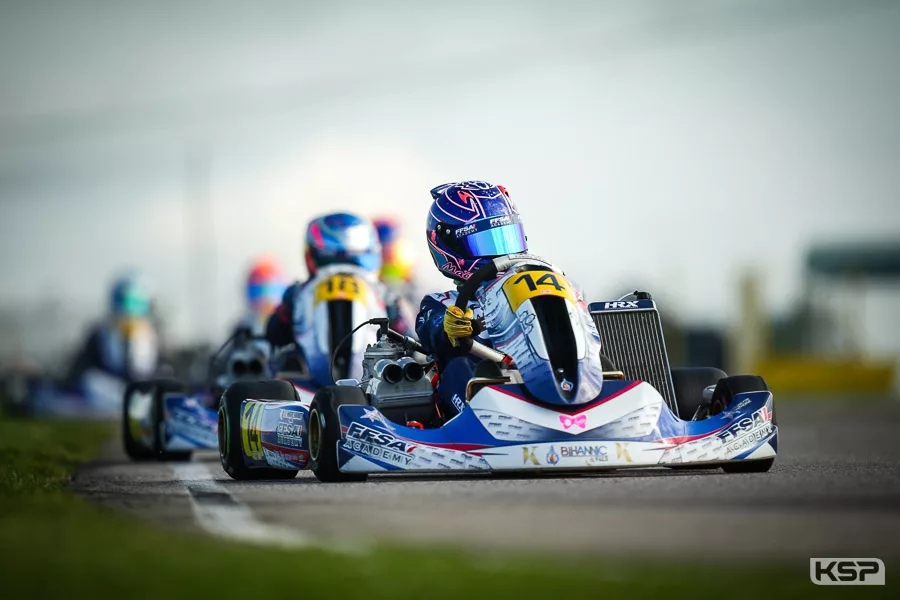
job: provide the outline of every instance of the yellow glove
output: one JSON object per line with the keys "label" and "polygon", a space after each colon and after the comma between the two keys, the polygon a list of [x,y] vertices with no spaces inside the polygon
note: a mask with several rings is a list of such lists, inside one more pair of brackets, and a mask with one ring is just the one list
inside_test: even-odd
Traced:
{"label": "yellow glove", "polygon": [[444,317],[444,330],[454,348],[459,345],[459,339],[469,337],[473,335],[473,324],[474,314],[472,309],[468,309],[464,312],[459,308],[454,305],[449,307],[446,311]]}

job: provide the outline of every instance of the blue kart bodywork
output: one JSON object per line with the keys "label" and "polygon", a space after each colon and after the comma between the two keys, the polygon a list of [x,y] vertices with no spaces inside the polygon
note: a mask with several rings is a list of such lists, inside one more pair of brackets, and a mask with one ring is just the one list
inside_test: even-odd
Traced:
{"label": "blue kart bodywork", "polygon": [[[218,412],[215,399],[209,393],[193,394],[170,393],[163,396],[163,416],[159,425],[164,451],[176,452],[211,449],[218,449]],[[289,380],[297,390],[300,397],[308,404],[318,387],[307,379],[302,380]]]}
{"label": "blue kart bodywork", "polygon": [[[767,391],[738,394],[722,413],[701,421],[683,421],[674,415],[654,388],[641,381],[606,381],[601,395],[591,403],[568,409],[536,402],[522,385],[490,385],[478,391],[460,414],[437,429],[417,429],[394,423],[372,406],[344,405],[338,409],[342,438],[336,443],[340,471],[350,473],[553,470],[603,469],[690,465],[719,465],[772,458],[776,455],[778,430],[773,420],[773,395]],[[309,405],[304,402],[265,402],[247,399],[241,408],[246,466],[303,469],[308,464],[308,441],[305,435]]]}

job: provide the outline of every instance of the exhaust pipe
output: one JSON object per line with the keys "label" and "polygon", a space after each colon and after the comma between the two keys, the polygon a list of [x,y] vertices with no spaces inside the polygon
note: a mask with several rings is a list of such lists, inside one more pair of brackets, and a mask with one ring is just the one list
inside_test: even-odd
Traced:
{"label": "exhaust pipe", "polygon": [[376,376],[380,377],[384,382],[391,384],[399,383],[403,379],[404,373],[403,368],[398,364],[387,359],[381,359],[376,363],[374,371]]}
{"label": "exhaust pipe", "polygon": [[398,363],[402,368],[403,376],[407,381],[414,382],[419,381],[424,375],[424,367],[412,358],[407,356],[399,360]]}

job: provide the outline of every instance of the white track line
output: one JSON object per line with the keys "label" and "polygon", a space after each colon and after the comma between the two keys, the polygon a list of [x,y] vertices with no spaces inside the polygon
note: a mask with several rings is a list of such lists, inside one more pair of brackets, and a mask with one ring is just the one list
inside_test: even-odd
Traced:
{"label": "white track line", "polygon": [[200,463],[191,462],[171,465],[175,478],[183,483],[187,489],[196,521],[204,530],[215,535],[243,541],[292,547],[305,547],[311,545],[311,541],[301,533],[284,526],[273,526],[257,520],[248,506],[236,500],[225,487],[217,483],[207,467]]}

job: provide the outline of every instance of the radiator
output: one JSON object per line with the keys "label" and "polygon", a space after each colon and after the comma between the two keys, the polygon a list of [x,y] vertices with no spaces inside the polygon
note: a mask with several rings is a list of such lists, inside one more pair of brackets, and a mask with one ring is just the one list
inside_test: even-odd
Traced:
{"label": "radiator", "polygon": [[628,380],[639,380],[649,383],[658,391],[671,409],[677,415],[674,388],[659,314],[652,299],[631,301],[599,302],[590,304],[589,308],[598,329],[604,353],[625,376]]}

